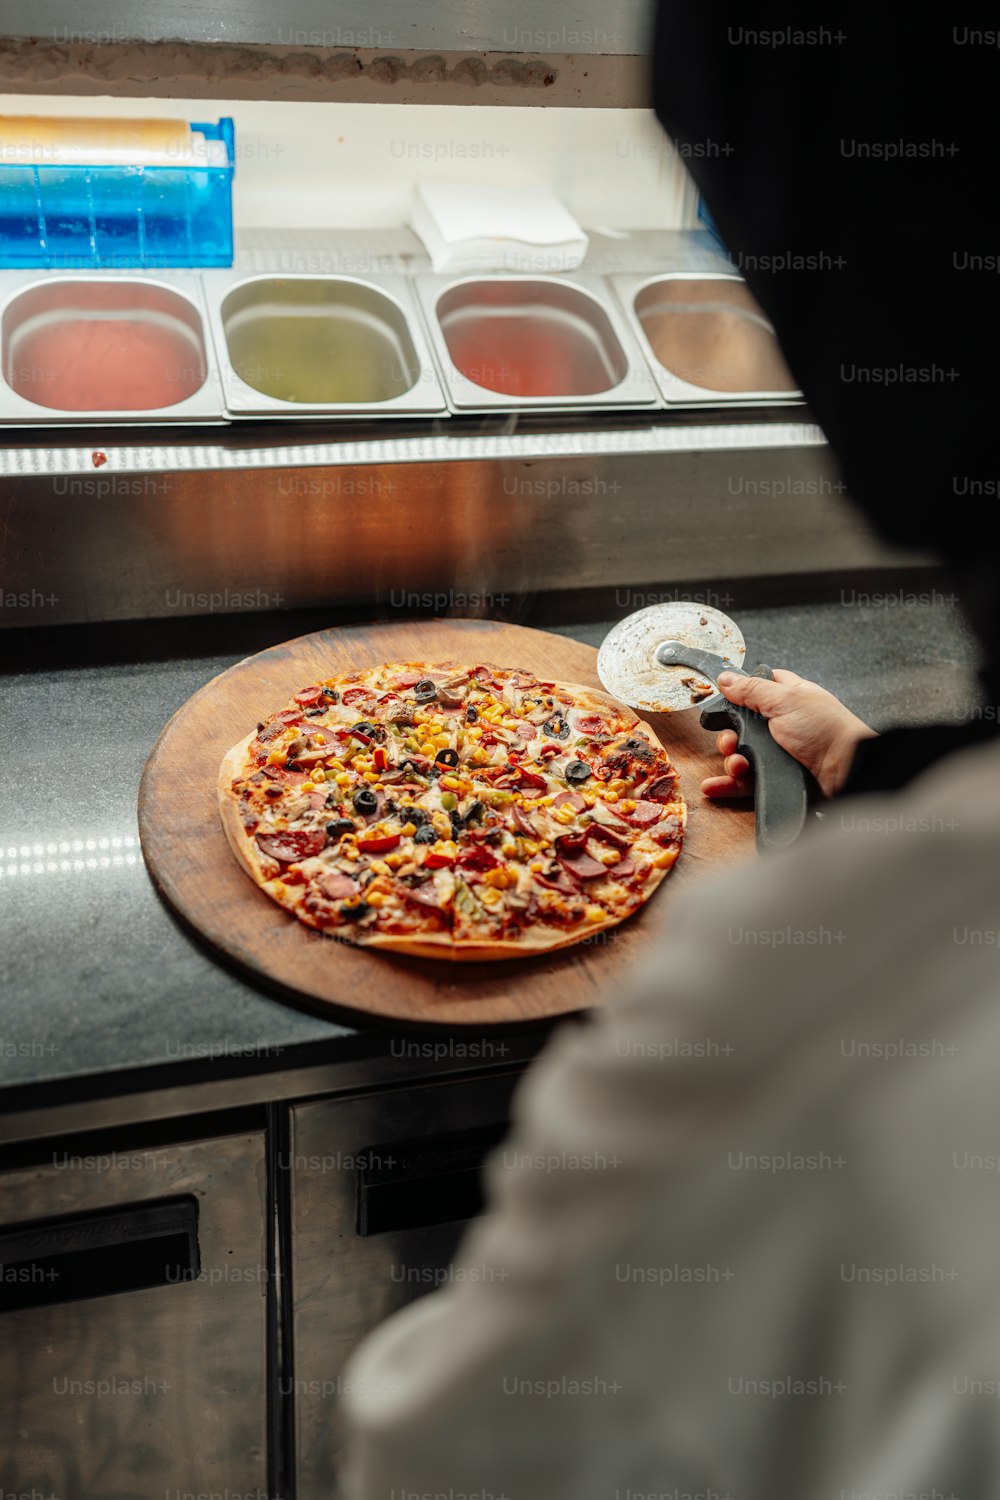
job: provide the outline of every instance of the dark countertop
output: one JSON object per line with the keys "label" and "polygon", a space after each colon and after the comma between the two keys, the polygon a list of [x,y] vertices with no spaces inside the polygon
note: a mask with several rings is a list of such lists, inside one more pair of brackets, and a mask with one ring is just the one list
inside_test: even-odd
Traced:
{"label": "dark countertop", "polygon": [[[385,1032],[358,1032],[287,1007],[222,967],[180,928],[155,895],[137,843],[136,797],[144,760],[168,717],[207,680],[253,650],[334,621],[328,611],[322,618],[279,615],[6,633],[0,743],[7,785],[0,849],[0,922],[3,956],[0,1020],[0,1089],[170,1065],[179,1080],[210,1058],[243,1071],[285,1062],[328,1060],[386,1047]],[[975,697],[972,643],[941,586],[913,581],[873,603],[850,584],[824,601],[744,608],[720,589],[701,597],[733,612],[747,636],[749,656],[819,679],[877,728],[900,722],[944,721],[962,716]],[[518,623],[540,625],[597,645],[616,618],[650,599],[604,601],[601,622],[567,623],[520,610]]]}

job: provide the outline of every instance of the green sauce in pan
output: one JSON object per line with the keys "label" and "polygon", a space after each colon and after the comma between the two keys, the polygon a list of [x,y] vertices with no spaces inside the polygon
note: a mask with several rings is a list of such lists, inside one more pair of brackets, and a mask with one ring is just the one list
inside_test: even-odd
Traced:
{"label": "green sauce in pan", "polygon": [[373,287],[330,280],[270,280],[249,283],[236,289],[224,302],[222,312],[230,361],[238,375],[251,387],[269,396],[289,402],[327,405],[380,403],[409,391],[418,376],[418,361],[402,313],[391,300]]}

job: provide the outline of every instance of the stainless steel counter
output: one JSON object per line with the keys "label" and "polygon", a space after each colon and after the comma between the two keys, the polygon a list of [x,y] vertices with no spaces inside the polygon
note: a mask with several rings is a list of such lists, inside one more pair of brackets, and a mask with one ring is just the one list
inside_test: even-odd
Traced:
{"label": "stainless steel counter", "polygon": [[[330,623],[330,615],[277,614],[17,633],[6,638],[0,748],[7,784],[0,842],[0,940],[4,954],[0,1032],[0,1094],[7,1108],[28,1112],[2,1130],[28,1133],[37,1109],[58,1102],[51,1120],[69,1129],[75,1097],[108,1094],[102,1122],[137,1111],[137,1104],[112,1098],[156,1088],[166,1114],[375,1081],[509,1062],[538,1046],[539,1035],[463,1037],[464,1053],[453,1039],[436,1044],[395,1033],[358,1031],[302,1013],[264,995],[222,967],[173,920],[155,897],[137,843],[136,795],[143,762],[166,719],[199,686],[235,660],[267,644]],[[825,584],[824,603],[791,599],[779,608],[744,607],[747,586],[692,589],[696,597],[733,611],[746,634],[750,655],[820,679],[880,728],[890,722],[955,719],[973,702],[972,646],[940,585],[930,574]],[[627,593],[603,599],[604,617],[566,623],[566,602],[538,601],[519,618],[597,644],[616,616],[651,600]]]}

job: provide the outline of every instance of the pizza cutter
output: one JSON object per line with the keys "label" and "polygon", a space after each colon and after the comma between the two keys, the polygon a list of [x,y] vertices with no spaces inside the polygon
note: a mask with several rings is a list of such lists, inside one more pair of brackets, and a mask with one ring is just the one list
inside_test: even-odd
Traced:
{"label": "pizza cutter", "polygon": [[772,738],[766,718],[753,710],[730,703],[716,687],[717,678],[724,670],[771,679],[771,668],[760,664],[749,674],[743,669],[746,648],[742,633],[734,621],[714,607],[685,601],[672,601],[647,607],[626,617],[607,635],[600,648],[596,671],[609,694],[642,713],[673,713],[700,706],[700,723],[710,731],[732,728],[738,733],[737,751],[748,760],[755,776],[755,841],[760,852],[785,847],[797,838],[806,820],[811,779],[805,769]]}

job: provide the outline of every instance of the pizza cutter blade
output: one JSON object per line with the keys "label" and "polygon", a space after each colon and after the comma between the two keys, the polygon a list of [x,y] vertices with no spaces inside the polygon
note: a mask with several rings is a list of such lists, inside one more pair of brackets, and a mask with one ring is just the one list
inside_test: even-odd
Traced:
{"label": "pizza cutter blade", "polygon": [[659,713],[677,712],[703,705],[716,685],[687,664],[665,665],[657,659],[657,651],[666,641],[679,641],[695,649],[720,657],[737,669],[743,664],[746,652],[744,637],[735,622],[716,608],[687,601],[671,601],[639,610],[623,619],[606,637],[598,654],[597,673],[606,690],[619,700],[640,711]]}
{"label": "pizza cutter blade", "polygon": [[[766,718],[750,709],[730,703],[716,688],[716,679],[725,668],[744,673],[745,641],[736,623],[716,609],[683,601],[673,601],[643,609],[623,619],[606,637],[598,654],[597,671],[604,688],[613,696],[637,710],[652,713],[672,713],[699,706],[701,724],[708,730],[734,728],[738,736],[737,752],[745,756],[754,772],[755,834],[758,851],[783,848],[798,838],[806,821],[812,779],[802,766],[772,738]],[[770,667],[758,666],[751,675],[771,678]]]}

